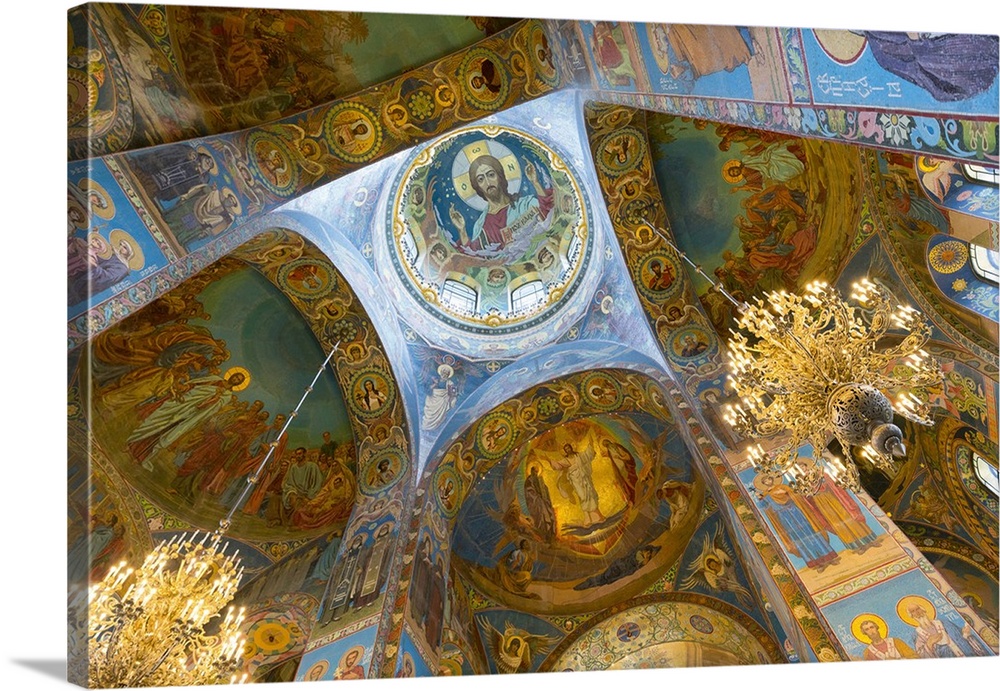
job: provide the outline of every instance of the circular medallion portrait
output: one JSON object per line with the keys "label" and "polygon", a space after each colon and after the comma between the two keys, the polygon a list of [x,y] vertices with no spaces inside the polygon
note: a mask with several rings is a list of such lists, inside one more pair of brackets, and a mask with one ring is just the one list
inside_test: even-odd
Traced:
{"label": "circular medallion portrait", "polygon": [[626,127],[618,130],[608,135],[599,143],[597,148],[599,152],[597,163],[601,170],[609,176],[615,178],[636,167],[646,153],[645,138],[640,131],[632,127]]}
{"label": "circular medallion portrait", "polygon": [[637,287],[644,296],[655,301],[663,301],[669,299],[679,292],[684,282],[676,280],[679,270],[676,261],[663,252],[655,252],[642,257],[639,269],[640,277]]}
{"label": "circular medallion portrait", "polygon": [[373,456],[365,462],[361,475],[361,489],[367,494],[376,494],[391,487],[402,477],[403,461],[398,452],[393,449],[387,449]]}
{"label": "circular medallion portrait", "polygon": [[391,407],[395,397],[395,388],[386,378],[381,371],[373,369],[364,369],[354,376],[351,383],[349,403],[351,407],[361,418],[374,418],[378,417]]}
{"label": "circular medallion portrait", "polygon": [[326,264],[306,258],[302,258],[288,263],[279,270],[278,280],[281,286],[297,296],[306,299],[312,299],[326,294],[337,284],[332,268]]}
{"label": "circular medallion portrait", "polygon": [[674,335],[671,341],[671,352],[673,359],[688,360],[712,354],[718,348],[715,339],[706,331],[699,327],[689,327],[680,331]]}
{"label": "circular medallion portrait", "polygon": [[460,498],[461,480],[454,468],[449,466],[442,466],[435,475],[434,485],[438,502],[446,518],[454,518],[460,505]]}
{"label": "circular medallion portrait", "polygon": [[473,106],[487,110],[494,110],[501,106],[508,96],[510,79],[501,57],[492,51],[481,47],[470,50],[462,63],[461,70],[463,92],[466,98]]}
{"label": "circular medallion portrait", "polygon": [[577,178],[560,155],[547,145],[525,133],[499,126],[459,130],[421,150],[400,175],[387,229],[394,267],[407,289],[425,308],[450,325],[487,334],[500,334],[530,328],[549,316],[572,295],[588,263],[592,247],[587,203]]}
{"label": "circular medallion portrait", "polygon": [[268,190],[277,195],[282,197],[291,195],[295,191],[299,175],[298,168],[288,147],[283,141],[265,132],[254,132],[250,136],[248,144],[252,169],[258,178]]}
{"label": "circular medallion portrait", "polygon": [[529,54],[537,76],[541,78],[545,83],[554,86],[559,82],[559,74],[555,64],[553,52],[544,27],[540,23],[533,26],[529,32]]}
{"label": "circular medallion portrait", "polygon": [[607,411],[618,409],[624,397],[620,385],[607,375],[602,373],[592,373],[586,376],[581,387],[585,398],[591,405],[600,410]]}
{"label": "circular medallion portrait", "polygon": [[372,158],[377,152],[382,142],[382,129],[377,117],[370,109],[358,103],[342,102],[332,107],[325,116],[324,127],[325,138],[332,153],[342,159],[352,163],[362,163]]}

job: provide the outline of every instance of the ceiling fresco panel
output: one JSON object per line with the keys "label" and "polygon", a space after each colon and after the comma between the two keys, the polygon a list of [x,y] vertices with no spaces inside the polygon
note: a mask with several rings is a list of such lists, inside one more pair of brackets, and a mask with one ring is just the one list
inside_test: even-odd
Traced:
{"label": "ceiling fresco panel", "polygon": [[[466,498],[459,515],[454,547],[459,570],[489,596],[528,611],[592,610],[624,590],[640,590],[653,580],[678,557],[694,528],[703,490],[680,439],[651,419],[642,424],[634,418],[602,415],[563,423],[511,451],[478,482],[479,491]],[[558,390],[539,390],[539,414],[558,404]],[[608,380],[592,377],[586,386],[606,392],[609,406],[615,403]],[[487,421],[483,440],[494,430]]]}
{"label": "ceiling fresco panel", "polygon": [[[120,470],[146,496],[168,511],[204,528],[224,516],[244,486],[243,479],[255,469],[309,379],[300,362],[322,362],[324,355],[299,315],[275,287],[247,265],[231,260],[220,262],[182,287],[96,340],[90,358],[93,433]],[[347,516],[353,503],[356,468],[353,439],[339,384],[329,375],[318,382],[309,406],[302,410],[278,449],[277,458],[234,521],[234,535],[260,540],[284,535],[291,526],[314,533]],[[279,509],[284,470],[298,466],[338,471],[344,480],[326,521],[317,521]],[[301,383],[289,374],[289,368],[300,372]],[[320,457],[324,443],[330,448]],[[269,497],[276,490],[279,501]]]}
{"label": "ceiling fresco panel", "polygon": [[920,111],[934,111],[965,115],[987,115],[995,113],[998,96],[997,76],[998,36],[960,34],[877,31],[800,30],[809,66],[813,101],[817,103],[896,108],[904,99],[910,108]]}
{"label": "ceiling fresco panel", "polygon": [[576,630],[545,660],[542,669],[546,671],[577,671],[601,669],[647,669],[673,667],[779,663],[784,661],[777,644],[759,624],[729,605],[701,595],[682,593],[669,593],[643,596],[611,608]]}
{"label": "ceiling fresco panel", "polygon": [[[853,147],[655,114],[648,120],[657,181],[678,246],[709,274],[715,276],[738,299],[757,297],[770,290],[794,290],[817,276],[834,277],[843,264],[860,219],[861,199],[855,190],[860,173],[857,150]],[[717,329],[727,322],[726,304],[710,294],[708,282],[698,278],[696,288]]]}

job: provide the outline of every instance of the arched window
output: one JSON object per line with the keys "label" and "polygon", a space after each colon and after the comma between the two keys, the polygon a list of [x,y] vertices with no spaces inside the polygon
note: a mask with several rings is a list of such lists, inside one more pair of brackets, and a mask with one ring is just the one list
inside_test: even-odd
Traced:
{"label": "arched window", "polygon": [[400,243],[405,259],[411,263],[416,256],[418,251],[414,237],[411,231],[407,228],[402,235],[400,239]]}
{"label": "arched window", "polygon": [[987,487],[994,495],[1000,496],[1000,480],[998,480],[998,471],[997,467],[989,463],[984,457],[973,451],[973,459],[976,474],[981,483]]}
{"label": "arched window", "polygon": [[997,252],[982,246],[970,243],[971,266],[975,275],[982,280],[996,284],[1000,283],[1000,256]]}
{"label": "arched window", "polygon": [[983,166],[972,164],[962,164],[962,170],[964,175],[970,180],[990,185],[997,185],[1000,180],[1000,174],[997,169],[988,168]]}
{"label": "arched window", "polygon": [[477,302],[477,293],[475,289],[451,278],[444,281],[441,297],[442,302],[454,309],[470,313],[475,313]]}
{"label": "arched window", "polygon": [[535,280],[524,284],[512,291],[511,295],[513,311],[517,312],[526,311],[537,305],[545,300],[545,292],[543,283],[539,280]]}

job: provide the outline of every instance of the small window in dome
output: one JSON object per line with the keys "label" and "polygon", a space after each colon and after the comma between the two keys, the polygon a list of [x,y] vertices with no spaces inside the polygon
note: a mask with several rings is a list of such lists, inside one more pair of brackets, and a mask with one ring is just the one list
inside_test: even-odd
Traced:
{"label": "small window in dome", "polygon": [[545,291],[542,281],[532,281],[515,289],[511,294],[512,304],[514,311],[519,312],[528,310],[545,300]]}
{"label": "small window in dome", "polygon": [[474,313],[477,305],[477,294],[474,289],[458,281],[449,279],[444,281],[441,298],[444,303],[454,309],[469,313]]}

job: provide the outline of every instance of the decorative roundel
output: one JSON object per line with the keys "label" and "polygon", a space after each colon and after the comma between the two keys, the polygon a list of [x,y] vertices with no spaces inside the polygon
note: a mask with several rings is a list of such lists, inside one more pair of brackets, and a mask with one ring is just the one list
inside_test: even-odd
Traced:
{"label": "decorative roundel", "polygon": [[492,412],[484,417],[476,432],[476,444],[483,456],[489,459],[498,459],[504,456],[514,445],[517,435],[517,431],[511,414],[502,410]]}
{"label": "decorative roundel", "polygon": [[584,378],[581,386],[583,395],[587,402],[595,408],[602,411],[613,411],[619,408],[624,398],[620,385],[610,376],[599,372],[589,374]]}
{"label": "decorative roundel", "polygon": [[288,628],[280,622],[266,619],[262,619],[255,623],[248,632],[248,639],[265,655],[269,657],[282,654],[291,650],[295,644],[295,640]]}
{"label": "decorative roundel", "polygon": [[451,465],[440,466],[434,477],[433,491],[437,502],[444,515],[448,518],[454,518],[459,509],[462,484],[459,475]]}
{"label": "decorative roundel", "polygon": [[573,296],[588,265],[594,240],[589,227],[589,206],[577,178],[563,158],[549,146],[522,131],[496,126],[459,129],[417,152],[397,177],[396,194],[385,226],[393,267],[407,291],[424,309],[446,324],[475,334],[500,335],[524,330],[542,323]]}
{"label": "decorative roundel", "polygon": [[689,618],[689,622],[694,629],[699,632],[707,635],[713,633],[714,627],[712,623],[706,618],[700,615],[694,614]]}
{"label": "decorative roundel", "polygon": [[639,290],[647,299],[660,303],[667,301],[675,295],[679,293],[683,286],[683,282],[678,279],[679,267],[675,260],[664,252],[652,252],[641,257],[639,261],[637,286]]}
{"label": "decorative roundel", "polygon": [[298,297],[305,299],[313,299],[326,294],[335,287],[337,279],[330,265],[310,258],[300,258],[283,266],[278,273],[278,281],[280,286]]}
{"label": "decorative roundel", "polygon": [[83,120],[96,104],[98,97],[98,88],[96,82],[85,71],[76,69],[68,69],[68,124],[73,125]]}
{"label": "decorative roundel", "polygon": [[283,140],[267,132],[255,131],[249,135],[247,145],[251,170],[255,177],[264,187],[277,196],[284,197],[290,196],[296,191],[299,178],[299,169],[292,151]]}
{"label": "decorative roundel", "polygon": [[467,102],[474,107],[489,111],[498,109],[506,101],[510,88],[510,78],[502,58],[495,52],[481,47],[470,50],[462,61],[459,72],[462,92]]}
{"label": "decorative roundel", "polygon": [[364,493],[371,496],[379,493],[394,486],[404,474],[405,459],[398,449],[389,448],[372,455],[363,463],[359,479],[359,489]]}
{"label": "decorative roundel", "polygon": [[640,626],[634,622],[630,621],[622,624],[618,629],[616,634],[619,640],[623,642],[631,642],[640,636],[641,632]]}
{"label": "decorative roundel", "polygon": [[326,142],[332,153],[339,158],[352,163],[363,163],[374,157],[382,144],[383,134],[382,128],[375,113],[362,104],[351,102],[342,102],[333,106],[327,113],[324,120],[324,133]]}
{"label": "decorative roundel", "polygon": [[536,75],[544,82],[550,86],[558,85],[559,77],[551,46],[544,28],[541,24],[534,24],[529,31],[528,49],[532,65],[534,66]]}
{"label": "decorative roundel", "polygon": [[711,353],[717,348],[715,338],[704,329],[698,326],[692,326],[675,332],[670,341],[670,348],[672,359],[677,360],[693,360]]}
{"label": "decorative roundel", "polygon": [[605,136],[599,143],[597,147],[599,154],[597,158],[597,163],[602,172],[612,178],[617,177],[635,168],[646,155],[646,139],[644,133],[633,127],[624,127]]}
{"label": "decorative roundel", "polygon": [[382,371],[374,368],[366,368],[354,374],[349,387],[348,402],[353,412],[362,418],[371,419],[379,417],[392,407],[396,394],[395,388]]}
{"label": "decorative roundel", "polygon": [[949,240],[940,243],[934,246],[929,253],[929,260],[932,268],[941,274],[950,274],[959,271],[968,261],[969,253],[967,245],[961,241]]}

